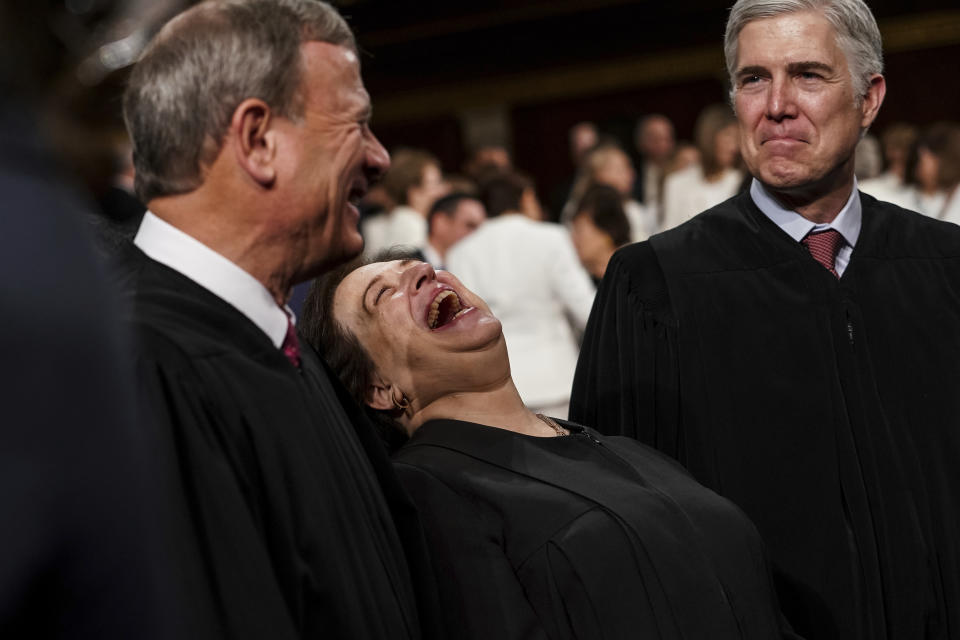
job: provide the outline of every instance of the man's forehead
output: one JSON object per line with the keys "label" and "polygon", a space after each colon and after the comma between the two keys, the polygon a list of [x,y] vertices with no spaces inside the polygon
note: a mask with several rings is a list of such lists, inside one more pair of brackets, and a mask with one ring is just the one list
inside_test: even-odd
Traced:
{"label": "man's forehead", "polygon": [[836,33],[833,26],[823,14],[814,10],[805,10],[752,20],[745,24],[738,35],[739,51],[746,45],[755,45],[754,49],[760,49],[760,53],[780,54],[796,49],[807,51],[823,50],[826,54],[835,47]]}
{"label": "man's forehead", "polygon": [[300,45],[301,57],[308,72],[317,70],[330,76],[342,78],[359,77],[359,59],[355,51],[348,47],[320,41],[308,41]]}

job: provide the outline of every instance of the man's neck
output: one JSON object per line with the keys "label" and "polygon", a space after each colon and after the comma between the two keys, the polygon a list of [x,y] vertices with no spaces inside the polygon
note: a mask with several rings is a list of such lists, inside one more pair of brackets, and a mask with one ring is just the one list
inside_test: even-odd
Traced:
{"label": "man's neck", "polygon": [[818,224],[826,224],[832,222],[843,208],[850,197],[854,182],[853,173],[842,175],[829,175],[818,181],[801,187],[786,189],[777,189],[766,184],[763,185],[767,192],[785,208],[794,211],[808,220]]}
{"label": "man's neck", "polygon": [[291,264],[288,247],[280,247],[280,239],[263,233],[252,222],[256,218],[245,216],[241,212],[217,213],[217,203],[198,190],[187,194],[158,198],[149,202],[149,208],[154,214],[224,257],[257,279],[270,293],[279,306],[283,306],[289,297],[294,275],[287,265]]}

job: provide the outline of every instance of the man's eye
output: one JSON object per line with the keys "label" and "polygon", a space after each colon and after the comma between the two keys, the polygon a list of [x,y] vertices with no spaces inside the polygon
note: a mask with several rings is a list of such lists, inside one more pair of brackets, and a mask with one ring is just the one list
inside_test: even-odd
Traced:
{"label": "man's eye", "polygon": [[821,78],[820,74],[813,72],[802,72],[798,75],[805,80],[817,79]]}
{"label": "man's eye", "polygon": [[375,299],[374,304],[374,305],[378,304],[381,297],[388,289],[388,287],[384,286],[379,291]]}
{"label": "man's eye", "polygon": [[761,80],[760,76],[756,75],[752,75],[746,76],[741,81],[743,85],[753,84]]}

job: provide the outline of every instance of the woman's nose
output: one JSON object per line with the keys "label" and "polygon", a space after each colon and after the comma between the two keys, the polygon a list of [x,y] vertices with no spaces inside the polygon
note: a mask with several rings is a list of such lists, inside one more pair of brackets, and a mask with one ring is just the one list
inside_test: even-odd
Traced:
{"label": "woman's nose", "polygon": [[424,286],[432,282],[436,279],[436,273],[430,264],[424,262],[420,262],[410,268],[405,272],[404,276],[407,280],[408,286],[414,294]]}

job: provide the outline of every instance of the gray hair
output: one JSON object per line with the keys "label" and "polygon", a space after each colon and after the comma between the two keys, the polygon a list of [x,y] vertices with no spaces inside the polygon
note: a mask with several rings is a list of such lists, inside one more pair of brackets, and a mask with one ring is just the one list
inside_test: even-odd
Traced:
{"label": "gray hair", "polygon": [[191,192],[203,183],[203,169],[216,159],[235,108],[245,99],[260,98],[278,115],[297,120],[302,114],[300,44],[312,41],[326,42],[356,51],[354,36],[343,18],[329,4],[316,0],[213,0],[199,4],[174,18],[156,36],[133,69],[123,99],[124,117],[133,145],[137,195],[144,204],[157,197]]}
{"label": "gray hair", "polygon": [[833,27],[837,35],[837,44],[845,54],[857,102],[861,102],[869,88],[871,75],[883,73],[882,39],[873,14],[863,0],[738,0],[731,10],[727,23],[724,40],[724,54],[731,84],[730,97],[732,103],[736,89],[735,77],[738,51],[738,38],[741,31],[749,22],[759,19],[770,18],[785,14],[809,10],[819,11]]}

